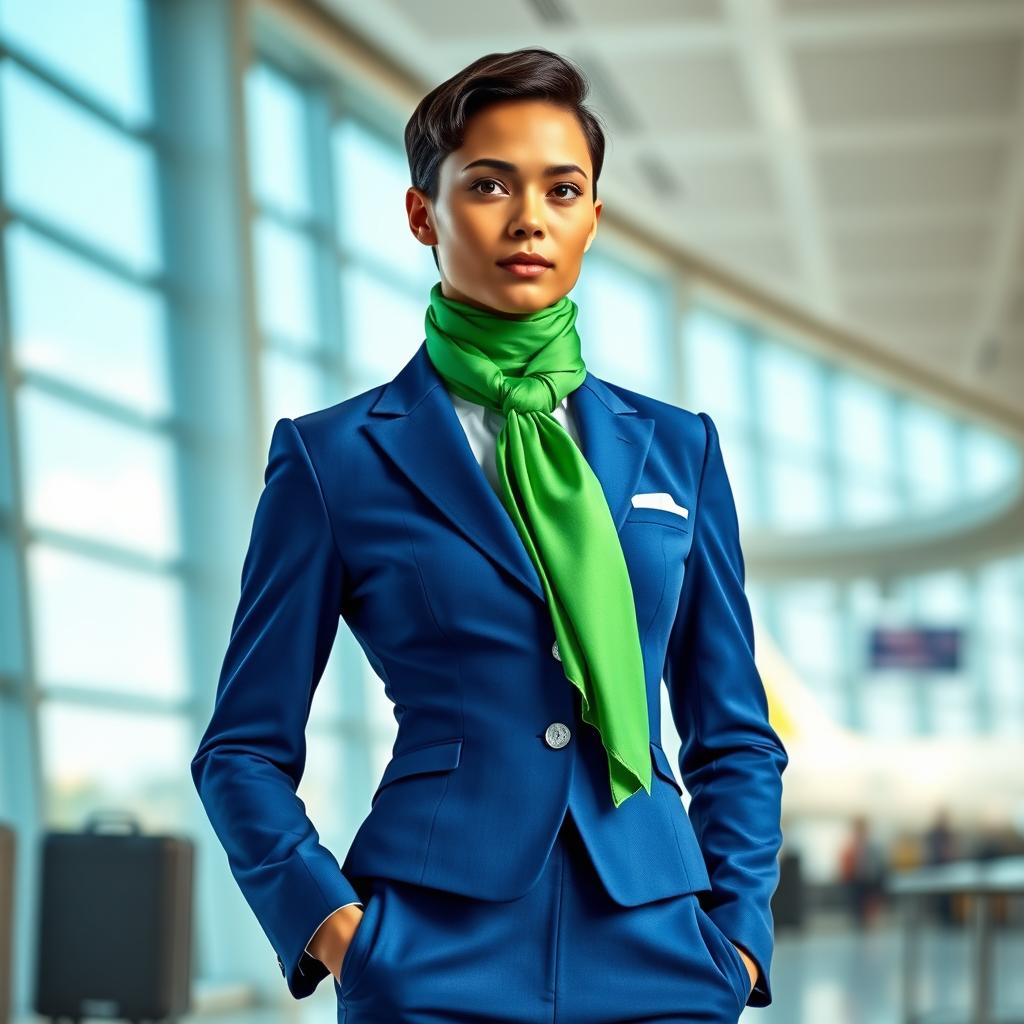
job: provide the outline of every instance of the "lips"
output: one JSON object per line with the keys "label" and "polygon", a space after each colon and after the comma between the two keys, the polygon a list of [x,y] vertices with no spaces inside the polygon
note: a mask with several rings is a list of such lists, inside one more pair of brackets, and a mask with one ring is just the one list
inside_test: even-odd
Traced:
{"label": "lips", "polygon": [[554,265],[539,253],[529,252],[519,252],[496,262],[500,265],[507,267],[513,265],[536,265],[546,267],[550,267]]}
{"label": "lips", "polygon": [[521,251],[496,262],[497,264],[508,272],[520,278],[530,278],[539,277],[554,265],[539,253]]}
{"label": "lips", "polygon": [[537,263],[515,262],[514,261],[497,264],[507,272],[520,278],[531,278],[538,277],[546,273],[549,267],[542,263]]}

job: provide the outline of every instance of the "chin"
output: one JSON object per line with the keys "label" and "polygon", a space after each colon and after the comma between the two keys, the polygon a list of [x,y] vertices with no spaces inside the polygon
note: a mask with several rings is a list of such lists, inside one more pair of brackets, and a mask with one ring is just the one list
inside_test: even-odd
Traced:
{"label": "chin", "polygon": [[537,311],[558,301],[566,293],[548,286],[539,287],[539,282],[524,281],[511,281],[503,287],[499,302],[494,303],[495,307],[510,313],[528,313]]}
{"label": "chin", "polygon": [[[500,281],[495,285],[473,290],[463,288],[459,289],[476,304],[493,311],[511,316],[533,313],[559,300],[565,293],[546,284],[542,287],[539,281],[509,279]],[[502,271],[502,277],[511,277]]]}

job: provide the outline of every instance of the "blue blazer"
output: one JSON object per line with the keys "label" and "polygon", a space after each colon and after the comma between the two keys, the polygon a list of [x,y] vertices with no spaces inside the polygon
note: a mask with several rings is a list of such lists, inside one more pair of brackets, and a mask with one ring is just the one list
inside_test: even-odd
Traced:
{"label": "blue blazer", "polygon": [[[769,722],[766,696],[757,669],[735,508],[714,423],[706,413],[694,413],[603,381],[591,373],[568,398],[585,457],[602,484],[622,545],[633,590],[646,674],[653,774],[651,795],[641,790],[617,808],[612,805],[606,759],[597,731],[581,721],[578,692],[562,672],[542,584],[510,518],[477,462],[424,342],[393,380],[323,410],[277,421],[241,577],[241,590],[210,721],[190,766],[194,782],[238,884],[274,949],[292,996],[307,997],[329,970],[304,950],[316,928],[335,908],[360,899],[353,877],[384,876],[487,900],[517,899],[537,880],[566,813],[571,813],[611,898],[627,907],[693,891],[723,935],[745,948],[761,969],[747,1005],[769,1005],[773,931],[770,901],[778,881],[782,776],[789,757]],[[338,627],[343,617],[393,702],[398,729],[392,755],[342,865],[323,844],[296,793],[307,756],[303,729]],[[691,799],[687,813],[679,783],[660,741],[662,678],[681,745],[677,767]],[[689,515],[631,504],[634,493],[667,492]],[[569,726],[569,743],[552,746],[544,736],[553,722]]]}

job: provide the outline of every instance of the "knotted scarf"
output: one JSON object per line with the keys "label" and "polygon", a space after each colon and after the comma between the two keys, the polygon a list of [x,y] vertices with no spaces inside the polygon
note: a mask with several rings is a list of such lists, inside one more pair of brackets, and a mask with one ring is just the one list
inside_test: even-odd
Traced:
{"label": "knotted scarf", "polygon": [[642,787],[650,795],[651,765],[646,685],[633,593],[620,540],[601,484],[571,436],[551,413],[559,402],[581,384],[587,373],[576,328],[578,305],[566,296],[540,310],[525,314],[499,315],[443,296],[440,281],[432,287],[425,318],[426,348],[431,363],[453,393],[507,417],[496,439],[496,462],[501,498],[543,583],[564,674],[580,690],[583,720],[598,730],[608,758],[611,793],[615,808]]}

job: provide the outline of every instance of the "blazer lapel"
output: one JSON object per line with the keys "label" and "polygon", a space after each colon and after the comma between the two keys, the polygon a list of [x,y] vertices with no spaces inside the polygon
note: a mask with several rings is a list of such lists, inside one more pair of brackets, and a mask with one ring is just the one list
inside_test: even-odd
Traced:
{"label": "blazer lapel", "polygon": [[581,451],[601,484],[617,531],[621,531],[631,506],[631,496],[637,492],[653,436],[655,419],[640,416],[635,408],[617,395],[607,384],[589,372],[581,386],[568,396],[569,409],[579,430]]}
{"label": "blazer lapel", "polygon": [[[547,600],[541,581],[506,509],[488,481],[473,452],[441,378],[430,361],[423,341],[409,361],[379,395],[364,426],[370,437],[407,478],[475,545],[517,578],[543,602]],[[606,385],[588,372],[584,383],[568,397],[569,411],[578,427],[582,452],[600,481],[618,530],[623,525],[639,480],[652,437],[654,420],[637,416],[634,408],[616,396]]]}

